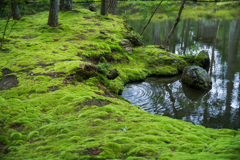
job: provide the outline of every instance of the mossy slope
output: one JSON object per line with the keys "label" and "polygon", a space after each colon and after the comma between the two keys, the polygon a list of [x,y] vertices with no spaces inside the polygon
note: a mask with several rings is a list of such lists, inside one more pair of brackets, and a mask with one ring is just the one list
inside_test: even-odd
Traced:
{"label": "mossy slope", "polygon": [[[19,82],[18,86],[7,90],[0,91],[0,124],[1,128],[0,143],[0,159],[7,159],[11,160],[20,159],[70,159],[193,159],[238,159],[240,152],[240,136],[239,132],[226,129],[210,129],[162,116],[149,114],[138,107],[133,106],[115,95],[111,92],[118,93],[126,82],[141,80],[150,75],[175,75],[184,68],[187,64],[183,57],[171,54],[151,46],[134,48],[132,56],[119,46],[119,42],[129,33],[128,26],[121,20],[114,17],[103,17],[85,10],[80,10],[76,12],[66,12],[59,15],[61,25],[57,28],[50,28],[46,25],[48,12],[43,12],[36,15],[26,16],[15,24],[10,34],[10,28],[7,32],[8,36],[4,46],[4,50],[0,54],[0,66],[1,70],[6,68],[12,71],[7,75],[16,75]],[[100,64],[111,65],[103,69],[108,71],[115,68],[119,70],[120,76],[113,80],[108,80],[103,72],[84,72],[84,66],[89,65],[95,66]],[[1,30],[5,23],[1,23]],[[15,22],[10,22],[11,27]],[[79,78],[76,73],[81,73]]]}

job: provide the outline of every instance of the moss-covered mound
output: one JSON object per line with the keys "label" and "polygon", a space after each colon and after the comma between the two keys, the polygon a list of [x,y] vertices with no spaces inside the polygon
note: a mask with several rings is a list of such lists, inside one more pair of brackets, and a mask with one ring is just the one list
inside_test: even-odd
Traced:
{"label": "moss-covered mound", "polygon": [[[8,88],[1,89],[0,94],[0,159],[12,160],[19,159],[25,160],[44,159],[52,160],[57,159],[140,159],[238,159],[240,152],[240,133],[236,131],[225,129],[216,130],[194,125],[186,122],[152,114],[132,105],[118,97],[116,93],[122,90],[126,82],[141,80],[150,75],[174,75],[182,71],[187,64],[183,57],[171,54],[152,46],[138,47],[133,49],[132,55],[126,52],[119,44],[121,40],[131,35],[128,26],[120,19],[113,17],[104,17],[86,10],[80,10],[73,12],[59,13],[60,24],[59,28],[51,28],[46,25],[48,13],[44,12],[35,15],[27,16],[16,22],[11,21],[7,32],[7,37],[3,49],[0,53],[0,76],[2,81],[9,76],[14,76],[14,85]],[[107,80],[106,75],[113,69],[118,69],[120,76],[113,80]],[[4,27],[4,21],[0,22],[1,31]],[[7,81],[0,84],[10,83]]]}

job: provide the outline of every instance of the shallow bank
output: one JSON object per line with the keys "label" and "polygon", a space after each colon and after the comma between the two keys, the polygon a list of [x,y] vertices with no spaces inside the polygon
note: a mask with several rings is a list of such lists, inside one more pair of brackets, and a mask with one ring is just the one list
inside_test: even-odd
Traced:
{"label": "shallow bank", "polygon": [[[128,26],[120,19],[113,17],[104,17],[86,10],[78,10],[78,12],[70,12],[60,13],[60,26],[56,28],[50,28],[46,25],[48,12],[43,12],[35,15],[27,16],[17,22],[12,31],[8,30],[9,35],[4,45],[4,51],[0,52],[0,67],[2,71],[7,69],[12,72],[5,75],[1,72],[1,77],[13,75],[17,76],[18,86],[7,90],[0,91],[0,159],[125,159],[236,159],[239,157],[240,136],[239,132],[226,129],[211,129],[166,117],[151,114],[118,98],[116,94],[123,89],[124,84],[131,81],[141,80],[150,75],[173,75],[182,70],[184,66],[188,65],[184,57],[171,54],[152,46],[134,48],[132,55],[123,50],[118,43],[131,32]],[[113,80],[107,80],[106,75],[111,69],[116,69],[121,73],[119,77]],[[84,69],[86,65],[97,66],[100,71],[88,71]],[[0,28],[5,27],[2,22]],[[13,20],[10,24],[14,24]]]}

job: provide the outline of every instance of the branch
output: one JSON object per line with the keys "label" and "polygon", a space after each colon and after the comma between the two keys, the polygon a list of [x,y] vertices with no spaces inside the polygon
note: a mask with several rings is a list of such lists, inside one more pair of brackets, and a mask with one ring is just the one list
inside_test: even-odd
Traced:
{"label": "branch", "polygon": [[171,36],[173,33],[177,25],[180,20],[181,13],[184,7],[184,5],[186,1],[187,0],[182,0],[182,2],[179,10],[178,15],[176,19],[175,23],[170,32],[167,38],[166,44],[165,47],[168,52],[169,49],[169,44]]}
{"label": "branch", "polygon": [[153,13],[147,23],[144,27],[141,33],[140,32],[140,37],[142,35],[145,29],[146,29],[150,22],[153,16],[161,4],[163,0],[161,0],[161,1],[158,5]]}

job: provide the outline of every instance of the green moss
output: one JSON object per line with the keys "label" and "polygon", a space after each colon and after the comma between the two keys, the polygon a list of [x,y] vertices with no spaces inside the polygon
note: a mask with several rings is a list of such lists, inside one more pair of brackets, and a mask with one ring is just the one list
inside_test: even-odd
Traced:
{"label": "green moss", "polygon": [[33,131],[29,133],[28,138],[29,140],[34,138],[39,137],[39,132],[37,131]]}
{"label": "green moss", "polygon": [[116,137],[112,140],[115,142],[121,144],[126,143],[130,143],[134,140],[133,139],[126,137]]}
{"label": "green moss", "polygon": [[97,118],[107,118],[108,114],[108,112],[102,111],[99,112],[94,114],[93,113],[92,117]]}
{"label": "green moss", "polygon": [[4,145],[8,145],[10,142],[7,136],[0,136],[0,142]]}
{"label": "green moss", "polygon": [[151,156],[155,157],[157,154],[156,148],[153,148],[149,146],[147,146],[141,145],[143,146],[139,146],[135,148],[133,148],[129,151],[128,156],[135,156],[133,155],[138,156]]}

